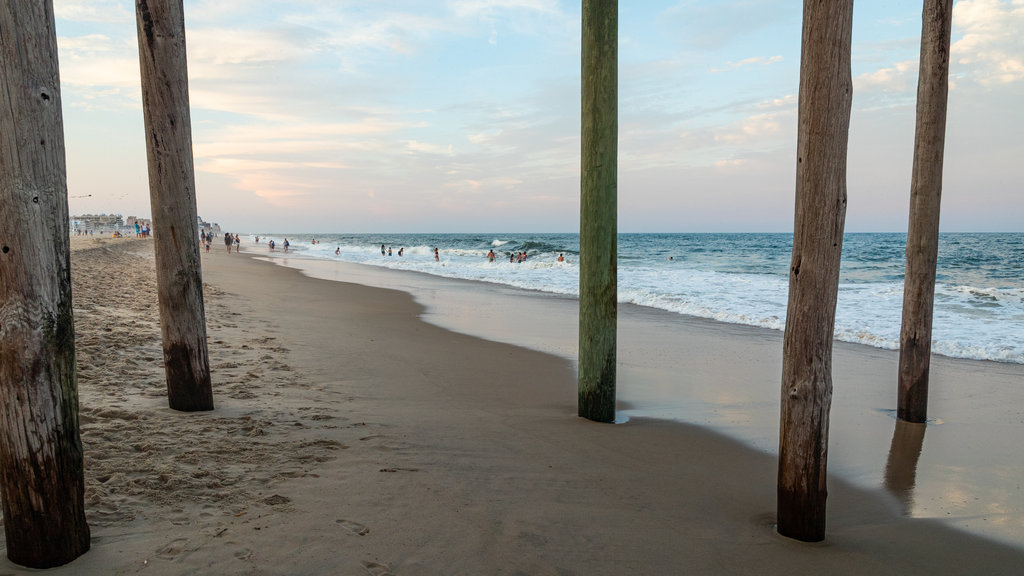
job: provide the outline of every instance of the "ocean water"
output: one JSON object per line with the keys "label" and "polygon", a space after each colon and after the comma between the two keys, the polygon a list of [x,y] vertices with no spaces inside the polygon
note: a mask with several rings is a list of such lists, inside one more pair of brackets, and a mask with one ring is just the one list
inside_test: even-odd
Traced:
{"label": "ocean water", "polygon": [[[792,234],[738,234],[620,234],[618,241],[618,295],[620,301],[724,322],[784,330]],[[291,256],[356,263],[568,295],[579,294],[579,234],[508,234],[253,234],[247,238],[248,249],[259,235],[259,250],[266,249],[267,240],[274,239],[278,249],[269,256],[284,256],[281,245],[288,238]],[[1024,233],[948,233],[940,236],[932,352],[946,356],[1024,364]],[[887,349],[898,349],[902,306],[905,235],[896,233],[847,234],[844,243],[835,331],[836,339]],[[509,254],[527,252],[527,261],[510,264]],[[392,249],[392,256],[381,255],[381,244]],[[488,263],[487,252],[493,249],[497,260]],[[434,261],[433,248],[438,247],[439,259]]]}

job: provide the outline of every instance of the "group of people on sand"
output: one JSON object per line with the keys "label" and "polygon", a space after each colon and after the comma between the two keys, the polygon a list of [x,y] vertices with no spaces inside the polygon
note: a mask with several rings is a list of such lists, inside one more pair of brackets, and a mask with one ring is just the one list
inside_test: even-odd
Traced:
{"label": "group of people on sand", "polygon": [[[232,234],[226,232],[223,239],[228,253],[231,253],[232,247],[234,247],[237,254],[239,250],[240,246],[240,239],[238,234]],[[207,233],[204,229],[201,232],[201,242],[204,248],[205,252],[209,253],[213,237],[213,233]]]}
{"label": "group of people on sand", "polygon": [[240,249],[240,238],[237,233],[233,235],[226,232],[224,236],[224,242],[228,253],[230,253],[233,245],[237,254]]}

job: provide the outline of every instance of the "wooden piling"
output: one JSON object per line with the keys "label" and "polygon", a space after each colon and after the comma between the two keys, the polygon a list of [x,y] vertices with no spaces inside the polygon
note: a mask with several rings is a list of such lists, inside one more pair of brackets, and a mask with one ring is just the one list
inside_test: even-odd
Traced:
{"label": "wooden piling", "polygon": [[136,0],[137,24],[156,262],[159,306],[169,407],[182,411],[213,410],[213,398],[210,377],[202,286],[188,89],[183,5],[181,0]]}
{"label": "wooden piling", "polygon": [[952,0],[924,0],[917,101],[917,111],[909,222],[906,250],[906,265],[899,362],[897,415],[900,420],[921,423],[927,420],[927,412],[934,298],[939,238],[939,228],[948,86]]}
{"label": "wooden piling", "polygon": [[578,370],[578,416],[601,422],[614,422],[616,397],[617,278],[617,0],[583,0],[582,25],[582,72],[580,273],[579,355]]}
{"label": "wooden piling", "polygon": [[8,558],[15,563],[34,568],[47,568],[66,564],[89,550],[90,534],[84,511],[83,453],[79,430],[78,401],[71,284],[65,150],[53,6],[51,1],[7,0],[0,8],[0,492]]}
{"label": "wooden piling", "polygon": [[786,325],[784,339],[777,512],[779,534],[805,541],[820,541],[825,537],[826,484],[829,414],[832,394],[831,361],[834,324],[847,197],[846,162],[852,91],[850,60],[853,0],[804,0],[799,99],[795,222]]}

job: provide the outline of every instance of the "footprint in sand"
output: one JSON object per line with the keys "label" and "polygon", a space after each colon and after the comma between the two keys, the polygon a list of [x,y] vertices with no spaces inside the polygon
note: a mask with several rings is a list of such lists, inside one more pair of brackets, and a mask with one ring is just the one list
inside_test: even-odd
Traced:
{"label": "footprint in sand", "polygon": [[156,550],[155,554],[158,558],[170,560],[175,558],[182,553],[188,540],[184,538],[180,538],[172,541],[168,544],[160,549]]}
{"label": "footprint in sand", "polygon": [[363,561],[362,564],[367,573],[373,576],[393,576],[389,569],[389,567],[375,562],[367,561]]}
{"label": "footprint in sand", "polygon": [[347,531],[355,535],[364,536],[370,532],[370,529],[364,525],[354,522],[342,519],[339,519],[335,521]]}
{"label": "footprint in sand", "polygon": [[291,502],[290,498],[276,494],[263,499],[262,502],[271,506],[287,504]]}

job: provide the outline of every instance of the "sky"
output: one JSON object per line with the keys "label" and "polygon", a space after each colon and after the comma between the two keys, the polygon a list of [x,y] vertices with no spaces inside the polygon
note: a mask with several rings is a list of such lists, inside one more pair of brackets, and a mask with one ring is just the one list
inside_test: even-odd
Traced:
{"label": "sky", "polygon": [[[581,2],[556,0],[184,0],[198,215],[239,232],[576,232],[579,228]],[[618,204],[619,232],[791,232],[793,228],[796,141],[802,2],[795,0],[623,0],[619,2],[619,127]],[[941,230],[1024,232],[1024,0],[958,0],[954,6]],[[148,217],[150,212],[134,3],[117,0],[55,0],[71,214],[110,213]],[[921,22],[921,0],[856,0],[851,58],[854,90],[848,158],[847,232],[907,231]]]}

